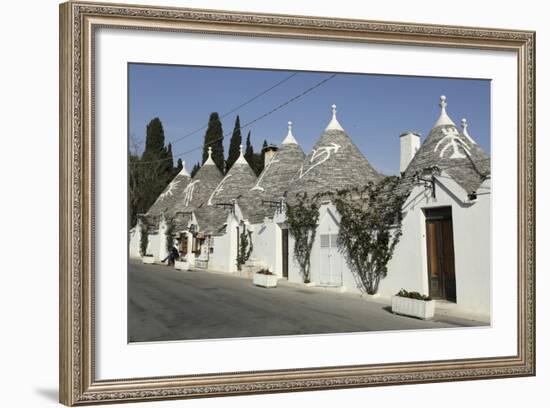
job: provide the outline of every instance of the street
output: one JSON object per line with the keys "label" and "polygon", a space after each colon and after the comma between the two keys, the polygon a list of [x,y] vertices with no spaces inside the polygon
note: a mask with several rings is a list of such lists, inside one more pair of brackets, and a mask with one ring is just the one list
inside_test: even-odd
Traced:
{"label": "street", "polygon": [[333,292],[318,288],[301,286],[280,280],[277,288],[267,289],[254,286],[249,279],[199,270],[182,272],[162,265],[146,265],[137,260],[130,260],[128,279],[128,342],[229,338],[265,336],[355,332],[387,330],[426,329],[484,325],[476,321],[438,316],[429,322],[392,314],[387,304],[365,300],[357,295]]}

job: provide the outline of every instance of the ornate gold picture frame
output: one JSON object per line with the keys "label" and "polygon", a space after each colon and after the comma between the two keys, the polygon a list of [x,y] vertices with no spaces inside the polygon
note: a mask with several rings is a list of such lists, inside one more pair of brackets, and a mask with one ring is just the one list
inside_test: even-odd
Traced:
{"label": "ornate gold picture frame", "polygon": [[[221,11],[77,2],[68,2],[60,6],[60,312],[60,403],[71,405],[281,392],[510,377],[535,375],[535,32],[527,31],[414,24]],[[96,186],[95,181],[95,30],[106,27],[110,29],[189,33],[379,44],[389,46],[423,46],[513,52],[517,59],[517,163],[517,227],[517,352],[512,355],[459,359],[378,364],[363,364],[359,361],[353,365],[246,372],[229,372],[159,377],[115,379],[97,379],[96,374],[95,320],[95,267],[96,263],[94,219]]]}

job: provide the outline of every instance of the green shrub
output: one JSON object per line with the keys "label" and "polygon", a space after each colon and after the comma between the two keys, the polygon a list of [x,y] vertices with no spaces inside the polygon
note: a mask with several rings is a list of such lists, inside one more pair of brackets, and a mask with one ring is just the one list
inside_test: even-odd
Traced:
{"label": "green shrub", "polygon": [[428,301],[432,300],[429,296],[421,294],[418,292],[410,292],[403,289],[402,289],[395,295],[402,297],[404,297],[419,300]]}

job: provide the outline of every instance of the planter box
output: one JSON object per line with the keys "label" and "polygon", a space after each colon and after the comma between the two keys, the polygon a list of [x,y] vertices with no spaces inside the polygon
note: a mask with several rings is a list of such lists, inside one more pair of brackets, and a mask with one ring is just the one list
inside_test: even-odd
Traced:
{"label": "planter box", "polygon": [[275,275],[267,275],[258,273],[254,273],[253,281],[254,285],[267,288],[276,287],[277,285],[278,277]]}
{"label": "planter box", "polygon": [[185,261],[175,261],[174,266],[175,269],[183,271],[188,271],[189,269],[189,262]]}
{"label": "planter box", "polygon": [[435,305],[435,300],[426,301],[408,298],[394,295],[392,299],[391,305],[393,313],[415,317],[425,320],[431,319],[434,315]]}
{"label": "planter box", "polygon": [[143,256],[142,258],[142,262],[145,264],[154,264],[155,260],[154,256]]}

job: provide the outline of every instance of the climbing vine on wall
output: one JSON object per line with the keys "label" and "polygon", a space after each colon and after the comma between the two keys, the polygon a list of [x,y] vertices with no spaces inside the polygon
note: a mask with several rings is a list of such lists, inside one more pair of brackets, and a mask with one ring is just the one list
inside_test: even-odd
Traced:
{"label": "climbing vine on wall", "polygon": [[167,252],[170,252],[174,244],[174,235],[173,237],[174,229],[174,225],[172,221],[167,219],[166,222],[166,226],[165,235],[166,241],[165,243]]}
{"label": "climbing vine on wall", "polygon": [[308,198],[307,193],[296,195],[296,203],[292,204],[286,203],[286,210],[287,222],[289,226],[289,231],[294,240],[294,256],[299,265],[302,278],[304,283],[309,283],[311,279],[311,253],[315,239],[319,214],[319,208],[316,197]]}
{"label": "climbing vine on wall", "polygon": [[140,252],[142,256],[146,256],[147,255],[146,250],[147,252],[148,240],[148,227],[146,222],[143,218],[139,223],[140,233]]}
{"label": "climbing vine on wall", "polygon": [[247,229],[246,225],[242,224],[241,227],[239,237],[239,242],[237,254],[237,267],[240,272],[243,264],[245,264],[249,259],[253,249],[252,241],[251,237],[252,233]]}
{"label": "climbing vine on wall", "polygon": [[389,176],[377,183],[368,183],[365,187],[339,191],[335,193],[329,194],[341,217],[338,239],[339,248],[347,256],[349,264],[352,270],[359,278],[364,290],[369,294],[377,293],[380,281],[387,275],[387,265],[402,234],[402,207],[406,196],[400,189],[398,176]]}

